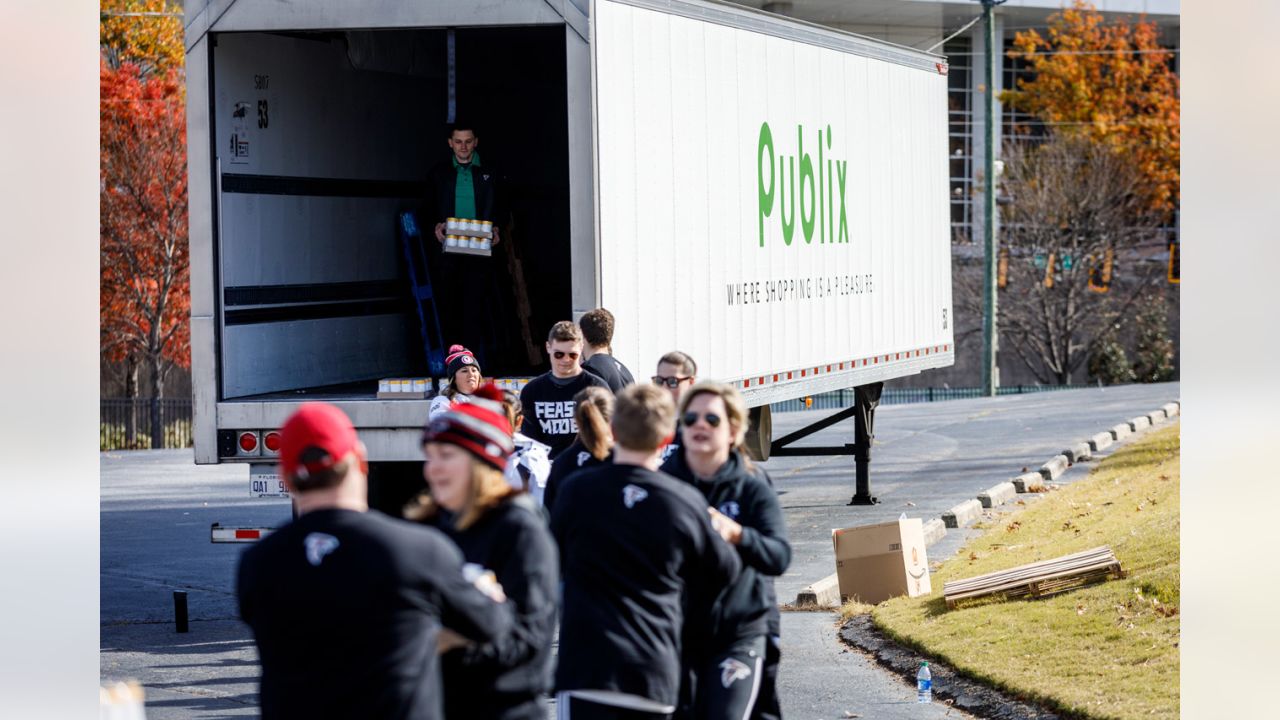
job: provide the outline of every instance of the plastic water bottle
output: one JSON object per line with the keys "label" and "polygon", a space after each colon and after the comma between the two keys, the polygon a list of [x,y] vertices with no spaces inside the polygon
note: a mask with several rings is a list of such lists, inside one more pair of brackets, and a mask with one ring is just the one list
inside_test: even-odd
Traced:
{"label": "plastic water bottle", "polygon": [[917,674],[917,703],[931,703],[932,697],[931,685],[932,687],[931,674],[927,661],[921,663],[920,669]]}

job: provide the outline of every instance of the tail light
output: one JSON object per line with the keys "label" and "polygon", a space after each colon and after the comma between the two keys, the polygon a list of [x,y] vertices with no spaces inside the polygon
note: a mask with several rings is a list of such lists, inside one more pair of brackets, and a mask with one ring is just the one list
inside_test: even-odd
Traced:
{"label": "tail light", "polygon": [[281,445],[280,435],[278,431],[268,431],[263,437],[263,455],[278,455]]}
{"label": "tail light", "polygon": [[258,432],[244,431],[239,434],[237,441],[237,456],[256,456],[261,454]]}

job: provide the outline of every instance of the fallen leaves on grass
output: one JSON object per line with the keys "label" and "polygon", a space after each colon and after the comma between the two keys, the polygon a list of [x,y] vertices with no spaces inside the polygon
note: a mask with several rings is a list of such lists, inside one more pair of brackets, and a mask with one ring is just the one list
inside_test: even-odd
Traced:
{"label": "fallen leaves on grass", "polygon": [[1006,532],[1014,532],[1021,528],[1022,524],[1020,521],[1014,520],[1005,527]]}

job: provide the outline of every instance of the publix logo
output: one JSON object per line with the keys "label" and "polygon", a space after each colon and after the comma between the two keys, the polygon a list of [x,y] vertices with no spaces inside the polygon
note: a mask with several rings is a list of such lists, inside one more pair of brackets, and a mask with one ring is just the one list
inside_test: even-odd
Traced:
{"label": "publix logo", "polygon": [[[795,153],[789,156],[776,151],[773,133],[768,122],[763,122],[760,129],[757,153],[757,166],[759,246],[765,247],[765,219],[773,216],[776,205],[784,243],[789,247],[795,240],[797,193],[799,197],[799,223],[805,244],[812,244],[816,226],[819,244],[849,243],[846,211],[846,196],[847,160],[835,160],[830,157],[833,140],[831,125],[817,131],[817,161],[816,172],[812,155],[804,150],[805,129],[803,125],[797,125]],[[837,200],[839,207],[837,226],[835,211]]]}

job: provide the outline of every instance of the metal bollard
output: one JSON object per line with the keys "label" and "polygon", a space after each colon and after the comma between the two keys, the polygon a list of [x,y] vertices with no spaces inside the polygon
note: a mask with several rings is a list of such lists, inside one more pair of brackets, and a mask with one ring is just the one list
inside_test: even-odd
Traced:
{"label": "metal bollard", "polygon": [[177,633],[187,633],[189,629],[188,622],[188,613],[187,592],[183,591],[174,591],[173,595],[174,601],[176,629]]}

